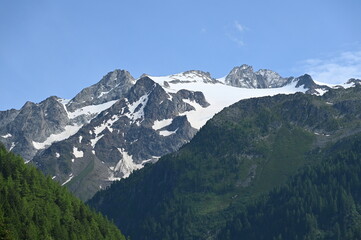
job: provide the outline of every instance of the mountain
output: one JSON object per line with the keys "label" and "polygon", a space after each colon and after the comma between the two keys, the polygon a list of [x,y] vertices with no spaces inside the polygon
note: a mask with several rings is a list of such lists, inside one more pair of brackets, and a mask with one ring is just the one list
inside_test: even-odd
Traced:
{"label": "mountain", "polygon": [[81,127],[95,117],[102,111],[108,108],[115,103],[117,99],[121,98],[124,94],[134,82],[133,78],[128,72],[117,70],[108,74],[98,83],[90,87],[84,89],[70,101],[59,98],[55,96],[50,97],[38,104],[28,102],[19,110],[0,111],[0,116],[1,122],[0,129],[0,139],[5,145],[10,150],[21,155],[27,162],[31,161],[38,151],[49,147],[52,143],[61,141],[76,133]]}
{"label": "mountain", "polygon": [[234,217],[219,233],[217,239],[255,239],[259,240],[266,239],[361,239],[361,196],[359,190],[361,186],[361,136],[359,132],[358,134],[339,141],[314,156],[323,160],[315,166],[303,169],[298,174],[288,181],[286,185],[274,190],[249,206],[242,212]]}
{"label": "mountain", "polygon": [[237,87],[250,88],[273,88],[282,87],[290,83],[294,78],[291,77],[287,78],[283,78],[278,74],[270,70],[262,69],[254,72],[253,67],[245,64],[238,67],[233,68],[229,74],[224,78],[224,82],[228,85]]}
{"label": "mountain", "polygon": [[[112,184],[108,189],[100,191],[89,201],[90,205],[114,220],[115,224],[133,239],[214,239],[221,230],[248,206],[273,189],[284,184],[304,166],[313,167],[324,160],[318,153],[327,153],[329,148],[350,137],[355,136],[361,132],[360,121],[361,89],[359,85],[347,89],[341,88],[331,89],[322,96],[318,96],[300,93],[256,98],[243,100],[223,110],[206,123],[189,143],[181,147],[179,151],[163,156],[155,165],[149,165],[126,178]],[[263,222],[272,220],[263,215]],[[259,229],[264,225],[258,225]],[[262,230],[256,230],[262,234]]]}
{"label": "mountain", "polygon": [[64,188],[39,172],[38,170],[31,166],[24,164],[24,160],[20,157],[6,151],[3,145],[0,145],[0,239],[90,239],[126,239],[116,227],[101,215],[91,210],[82,202],[78,199],[74,197]]}
{"label": "mountain", "polygon": [[95,192],[110,185],[113,181],[128,177],[133,171],[141,168],[147,163],[155,163],[161,156],[175,151],[185,143],[190,141],[194,135],[207,121],[224,108],[242,99],[272,95],[281,93],[290,94],[301,91],[312,94],[323,94],[329,87],[316,84],[308,74],[295,78],[282,78],[276,73],[269,70],[260,70],[252,74],[252,68],[243,66],[235,68],[257,76],[253,81],[258,81],[257,86],[266,88],[256,88],[241,83],[247,83],[249,79],[231,72],[226,78],[234,80],[215,79],[208,73],[194,70],[168,76],[158,77],[144,75],[136,80],[126,70],[116,70],[107,74],[97,83],[84,89],[71,100],[66,100],[53,96],[37,104],[28,102],[19,110],[0,111],[0,140],[10,150],[24,157],[25,161],[33,164],[60,183],[67,186],[71,191],[84,200],[92,197]]}

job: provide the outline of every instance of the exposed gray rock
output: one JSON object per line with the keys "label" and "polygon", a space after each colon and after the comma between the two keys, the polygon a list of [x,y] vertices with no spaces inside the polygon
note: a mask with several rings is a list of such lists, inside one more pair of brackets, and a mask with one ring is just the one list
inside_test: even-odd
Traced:
{"label": "exposed gray rock", "polygon": [[89,105],[96,105],[111,101],[112,100],[116,100],[124,96],[128,91],[134,84],[134,79],[128,71],[122,70],[116,70],[109,73],[102,78],[98,83],[84,89],[71,100],[67,105],[67,109],[72,112],[82,107]]}
{"label": "exposed gray rock", "polygon": [[47,137],[54,133],[57,133],[62,131],[64,127],[69,121],[67,113],[57,97],[53,96],[48,98],[40,103],[36,104],[32,102],[28,102],[18,111],[14,111],[14,114],[10,116],[12,120],[7,124],[1,128],[1,132],[11,135],[12,136],[2,140],[6,146],[14,152],[21,155],[26,161],[30,161],[37,151],[33,144],[33,141],[40,142],[45,141]]}
{"label": "exposed gray rock", "polygon": [[314,94],[319,95],[320,93],[316,90],[327,91],[331,88],[325,85],[319,85],[315,83],[310,75],[306,74],[303,75],[294,79],[293,81],[297,83],[296,86],[297,88],[303,86],[304,89],[307,89],[306,93],[309,94]]}
{"label": "exposed gray rock", "polygon": [[235,87],[248,88],[275,88],[284,86],[291,82],[293,78],[283,78],[277,73],[270,70],[262,69],[256,72],[253,71],[253,67],[245,64],[241,66],[233,68],[231,72],[226,76],[225,80],[225,84],[230,85]]}
{"label": "exposed gray rock", "polygon": [[361,79],[358,79],[352,78],[348,80],[347,83],[348,84],[352,84],[352,83],[356,85],[361,85]]}
{"label": "exposed gray rock", "polygon": [[[201,92],[192,92],[185,89],[171,95],[166,92],[163,88],[148,77],[143,77],[130,89],[126,95],[111,107],[100,114],[89,123],[81,128],[78,133],[66,140],[55,144],[38,154],[34,159],[34,163],[47,174],[55,176],[55,180],[63,183],[73,177],[67,184],[70,190],[83,199],[88,199],[100,189],[109,186],[114,180],[126,177],[133,171],[142,167],[149,162],[155,162],[159,157],[176,150],[193,137],[196,131],[182,114],[195,108],[188,104],[185,99],[199,103],[203,108],[209,105]],[[166,123],[155,125],[156,121]]]}
{"label": "exposed gray rock", "polygon": [[[0,112],[0,129],[8,124],[13,121],[20,111],[15,109],[9,109],[11,110],[1,111]],[[5,134],[7,133],[3,133],[1,134]]]}

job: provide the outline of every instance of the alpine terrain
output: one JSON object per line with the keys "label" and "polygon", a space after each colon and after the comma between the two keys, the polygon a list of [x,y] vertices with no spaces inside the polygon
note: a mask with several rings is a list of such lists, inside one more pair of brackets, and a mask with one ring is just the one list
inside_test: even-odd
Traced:
{"label": "alpine terrain", "polygon": [[224,78],[215,79],[208,73],[200,71],[190,71],[163,77],[143,75],[137,80],[124,70],[116,70],[107,74],[97,83],[84,89],[72,99],[68,100],[53,96],[39,103],[28,102],[19,110],[12,109],[0,112],[0,140],[8,150],[21,155],[27,163],[33,164],[46,174],[63,185],[67,186],[71,191],[84,200],[92,197],[97,191],[110,185],[113,181],[128,177],[133,171],[143,168],[145,164],[156,162],[160,157],[177,150],[184,144],[190,141],[199,129],[218,112],[224,108],[242,99],[280,94],[291,94],[298,92],[321,95],[328,90],[328,86],[316,84],[308,74],[295,78],[291,77],[285,78],[270,70],[259,70],[255,72],[251,66],[243,65],[235,68]]}

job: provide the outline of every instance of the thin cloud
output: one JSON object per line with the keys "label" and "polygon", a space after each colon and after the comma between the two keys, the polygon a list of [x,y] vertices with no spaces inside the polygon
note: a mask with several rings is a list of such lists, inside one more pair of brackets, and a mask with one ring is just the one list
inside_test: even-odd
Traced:
{"label": "thin cloud", "polygon": [[235,28],[240,32],[242,33],[243,32],[247,29],[237,21],[235,21],[234,24]]}
{"label": "thin cloud", "polygon": [[353,78],[361,78],[361,51],[356,51],[352,52],[348,51],[346,52],[342,52],[336,55],[332,56],[328,58],[320,59],[310,59],[303,61],[301,68],[305,72],[309,74],[317,81],[328,83],[337,84],[345,83],[348,79]]}
{"label": "thin cloud", "polygon": [[232,27],[227,31],[226,35],[228,38],[230,40],[235,43],[236,43],[236,45],[240,47],[245,45],[245,43],[243,39],[245,30],[248,30],[245,26],[241,24],[237,21],[234,21],[234,23]]}
{"label": "thin cloud", "polygon": [[242,39],[235,37],[229,34],[227,34],[228,38],[239,46],[243,46],[245,45]]}

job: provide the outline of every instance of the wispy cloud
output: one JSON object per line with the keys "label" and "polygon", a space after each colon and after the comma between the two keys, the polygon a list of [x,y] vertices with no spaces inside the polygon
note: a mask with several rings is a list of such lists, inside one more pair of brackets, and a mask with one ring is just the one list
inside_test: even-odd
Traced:
{"label": "wispy cloud", "polygon": [[246,30],[246,28],[237,21],[235,21],[234,24],[235,28],[240,32],[242,33],[242,32]]}
{"label": "wispy cloud", "polygon": [[239,46],[243,46],[245,45],[242,39],[236,37],[230,34],[227,34],[227,36],[228,38]]}
{"label": "wispy cloud", "polygon": [[307,59],[301,63],[301,70],[309,74],[317,81],[328,83],[338,84],[346,82],[349,78],[361,78],[361,51],[346,51],[324,58]]}
{"label": "wispy cloud", "polygon": [[236,43],[236,45],[240,47],[245,45],[243,38],[244,36],[244,32],[249,29],[237,21],[236,21],[235,20],[231,28],[227,31],[226,35],[228,38],[230,40],[235,43]]}

